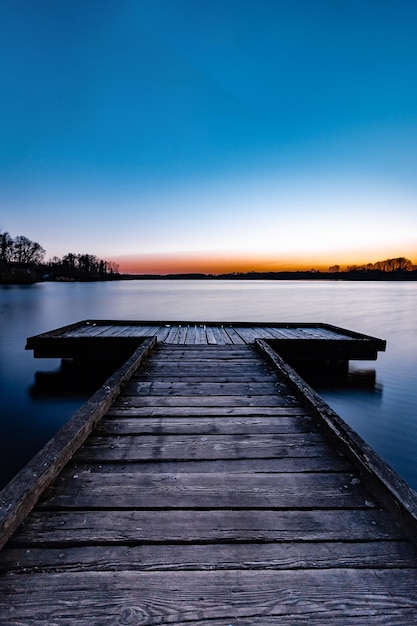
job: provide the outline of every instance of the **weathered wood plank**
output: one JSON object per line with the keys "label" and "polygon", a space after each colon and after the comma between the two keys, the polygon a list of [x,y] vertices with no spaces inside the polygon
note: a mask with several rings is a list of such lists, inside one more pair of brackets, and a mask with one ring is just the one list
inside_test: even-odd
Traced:
{"label": "weathered wood plank", "polygon": [[6,571],[29,574],[41,571],[62,572],[79,571],[81,563],[83,571],[174,571],[246,569],[251,570],[319,569],[340,568],[387,568],[387,563],[393,568],[414,568],[416,556],[410,549],[407,541],[384,541],[348,542],[336,541],[316,542],[257,543],[191,544],[114,545],[110,544],[69,547],[62,545],[58,548],[11,548],[4,550],[0,564],[0,571]]}
{"label": "weathered wood plank", "polygon": [[245,383],[230,382],[226,383],[218,382],[204,382],[150,381],[137,381],[132,378],[130,382],[125,385],[123,389],[123,394],[129,396],[129,395],[142,396],[157,395],[202,396],[213,395],[218,396],[249,395],[254,396],[270,394],[274,394],[278,392],[288,391],[288,387],[284,384],[273,381],[269,382],[262,382],[255,383],[251,382]]}
{"label": "weathered wood plank", "polygon": [[[72,481],[58,481],[48,491],[38,505],[43,508],[187,508],[222,508],[241,509],[253,507],[260,508],[295,508],[299,509],[326,508],[359,508],[374,507],[375,503],[362,487],[356,484],[349,475],[339,474],[303,474],[295,473],[262,475],[258,474],[232,474],[228,476],[221,474],[144,474],[139,481],[137,474],[107,474],[105,483],[99,474],[98,473],[75,474]],[[158,449],[154,456],[158,458]]]}
{"label": "weathered wood plank", "polygon": [[234,328],[237,333],[245,344],[249,344],[253,343],[254,339],[254,336],[252,332],[250,327],[238,327],[234,325]]}
{"label": "weathered wood plank", "polygon": [[[176,360],[202,360],[231,361],[235,359],[246,359],[249,361],[254,362],[258,361],[249,346],[227,345],[201,345],[195,344],[191,345],[179,344],[165,344],[159,347],[158,351],[155,356],[156,361],[163,361],[172,359]],[[174,329],[171,328],[170,332]]]}
{"label": "weathered wood plank", "polygon": [[165,340],[166,343],[175,343],[177,334],[178,334],[179,328],[177,325],[170,325],[170,329],[167,336]]}
{"label": "weathered wood plank", "polygon": [[130,461],[163,460],[192,460],[287,457],[312,457],[330,453],[331,447],[320,435],[304,433],[303,434],[255,435],[206,435],[202,436],[188,435],[176,435],[136,436],[132,435],[99,437],[91,435],[76,455],[76,460],[95,462],[119,460]]}
{"label": "weathered wood plank", "polygon": [[234,342],[230,335],[228,333],[225,327],[225,325],[221,324],[219,328],[220,335],[221,335],[226,345],[230,345],[234,344]]}
{"label": "weathered wood plank", "polygon": [[226,325],[225,330],[230,339],[234,345],[246,345],[246,343],[241,337],[233,326],[227,326]]}
{"label": "weathered wood plank", "polygon": [[206,395],[200,396],[162,395],[146,395],[142,396],[130,395],[124,393],[115,401],[114,406],[116,408],[120,406],[156,407],[185,407],[189,408],[198,407],[202,408],[207,407],[228,407],[232,408],[239,407],[268,407],[299,406],[299,400],[292,395],[278,392],[274,395],[239,396],[241,395],[225,396]]}
{"label": "weathered wood plank", "polygon": [[195,344],[196,336],[196,326],[194,325],[190,325],[185,339],[185,343],[186,345]]}
{"label": "weathered wood plank", "polygon": [[230,417],[235,416],[240,417],[244,416],[248,417],[252,416],[259,417],[263,416],[276,417],[294,415],[299,415],[303,408],[296,406],[286,406],[283,402],[283,406],[271,407],[169,407],[149,407],[117,405],[112,409],[112,415],[116,416],[159,417],[189,417],[193,416],[198,417],[212,417],[212,418],[229,416]]}
{"label": "weathered wood plank", "polygon": [[213,330],[211,326],[207,326],[206,329],[207,341],[209,345],[216,345],[217,343]]}
{"label": "weathered wood plank", "polygon": [[254,336],[257,338],[261,337],[265,339],[273,339],[275,338],[270,328],[266,327],[265,328],[257,326],[253,327]]}
{"label": "weathered wood plank", "polygon": [[145,625],[166,624],[219,624],[241,623],[244,618],[247,624],[265,624],[264,617],[276,624],[293,624],[300,620],[321,623],[334,623],[334,618],[346,623],[349,618],[365,624],[411,624],[417,620],[417,578],[413,569],[384,570],[340,568],[329,570],[299,570],[267,571],[234,570],[220,571],[162,572],[68,572],[15,576],[0,580],[0,606],[5,624],[27,622],[37,626],[41,624],[73,624],[75,615],[77,626],[84,626],[128,623]]}
{"label": "weathered wood plank", "polygon": [[207,341],[206,326],[201,324],[196,326],[196,330],[195,343],[199,345],[202,345],[207,344]]}
{"label": "weathered wood plank", "polygon": [[[220,328],[217,326],[212,326],[212,332],[214,337],[216,341],[219,346],[226,346],[225,341],[224,334],[220,332]],[[228,342],[229,343],[231,343],[230,338]]]}
{"label": "weathered wood plank", "polygon": [[215,434],[219,435],[224,434],[253,434],[303,433],[314,432],[315,428],[310,419],[303,416],[282,416],[278,418],[258,417],[247,418],[243,417],[237,418],[229,418],[225,417],[214,419],[201,417],[197,419],[193,418],[172,418],[168,419],[154,418],[118,418],[113,416],[111,408],[100,422],[95,434],[106,435],[158,435],[179,434],[196,435]]}
{"label": "weathered wood plank", "polygon": [[237,459],[183,460],[162,461],[156,460],[135,462],[130,460],[126,462],[120,460],[108,462],[102,460],[95,462],[93,459],[87,463],[83,463],[77,458],[63,470],[62,475],[71,477],[83,471],[103,473],[118,473],[122,472],[135,473],[207,473],[211,472],[238,473],[245,473],[249,472],[258,473],[311,472],[347,472],[352,471],[352,464],[333,450],[329,450],[328,453],[323,452],[320,456],[316,457],[254,458]]}
{"label": "weathered wood plank", "polygon": [[105,332],[110,330],[115,327],[111,325],[104,325],[100,324],[93,322],[95,323],[87,323],[83,326],[77,328],[69,329],[68,331],[61,334],[62,338],[81,337],[94,337],[100,335]]}
{"label": "weathered wood plank", "polygon": [[242,368],[242,374],[244,375],[245,371],[253,369],[262,371],[268,369],[267,364],[255,359],[246,358],[242,357],[223,359],[203,357],[201,355],[194,359],[189,355],[182,358],[177,357],[169,358],[169,355],[165,355],[165,358],[161,358],[155,359],[152,363],[152,367],[154,371],[170,368],[175,369],[193,367],[200,367],[203,371],[212,367],[226,369]]}
{"label": "weathered wood plank", "polygon": [[178,332],[175,338],[176,343],[181,344],[185,344],[186,337],[189,329],[189,325],[180,325],[178,331]]}
{"label": "weathered wood plank", "polygon": [[165,341],[168,336],[170,331],[170,327],[167,325],[163,325],[158,328],[158,330],[154,335],[156,338],[158,343],[161,342],[161,343]]}
{"label": "weathered wood plank", "polygon": [[121,325],[116,327],[114,327],[119,329],[118,335],[116,336],[122,337],[126,336],[130,337],[134,337],[143,336],[143,327],[138,326],[126,325]]}
{"label": "weathered wood plank", "polygon": [[[215,371],[211,371],[204,374],[204,381],[207,383],[220,383],[222,384],[231,382],[240,383],[256,383],[274,382],[277,378],[271,373],[265,373],[260,375],[254,374],[248,374],[244,377],[237,371],[230,373],[222,374]],[[201,383],[201,375],[197,374],[193,375],[192,369],[187,373],[183,372],[179,372],[175,374],[163,373],[158,374],[157,380],[163,384],[170,383],[192,382]],[[140,374],[138,371],[134,377],[135,382],[144,382],[146,383],[150,381],[150,372],[145,373],[141,367]]]}
{"label": "weathered wood plank", "polygon": [[[100,544],[178,544],[179,554],[183,545],[196,543],[253,542],[334,542],[401,540],[404,536],[386,512],[378,509],[328,510],[245,510],[211,510],[205,511],[180,509],[167,511],[155,510],[150,511],[130,510],[87,510],[43,511],[37,508],[13,537],[9,545],[14,547],[61,546]],[[414,549],[410,555],[415,555]]]}

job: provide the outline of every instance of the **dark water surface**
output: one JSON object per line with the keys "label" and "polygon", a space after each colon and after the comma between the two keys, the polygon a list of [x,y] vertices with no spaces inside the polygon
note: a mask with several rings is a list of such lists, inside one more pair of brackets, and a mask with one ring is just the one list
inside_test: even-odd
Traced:
{"label": "dark water surface", "polygon": [[105,319],[298,322],[326,322],[387,340],[387,352],[379,354],[377,362],[352,362],[351,368],[357,370],[376,370],[376,384],[374,388],[340,389],[320,389],[320,393],[339,414],[402,475],[413,488],[417,488],[417,283],[317,281],[163,281],[157,280],[104,283],[48,283],[22,287],[0,287],[0,486],[10,479],[79,407],[86,398],[86,391],[51,398],[34,390],[35,372],[40,371],[49,372],[60,368],[59,360],[34,359],[32,353],[24,350],[27,337],[87,318]]}

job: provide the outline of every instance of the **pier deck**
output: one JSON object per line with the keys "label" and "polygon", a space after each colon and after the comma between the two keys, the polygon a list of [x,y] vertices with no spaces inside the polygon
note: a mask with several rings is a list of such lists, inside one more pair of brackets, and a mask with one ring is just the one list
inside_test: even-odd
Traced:
{"label": "pier deck", "polygon": [[155,337],[158,343],[184,345],[210,345],[214,346],[251,345],[258,339],[266,340],[272,345],[279,346],[279,354],[290,360],[316,360],[347,361],[351,359],[376,360],[379,351],[385,350],[386,341],[324,323],[267,323],[179,321],[171,322],[143,321],[86,320],[29,338],[25,349],[33,350],[35,357],[44,357],[87,359],[104,359],[117,358],[126,359],[146,336]]}
{"label": "pier deck", "polygon": [[[415,624],[417,620],[417,553],[411,539],[416,537],[417,506],[414,494],[265,342],[213,345],[159,343],[146,338],[131,357],[74,417],[61,433],[1,494],[3,536],[12,535],[0,553],[0,624],[78,624],[206,624],[225,626],[316,624]],[[24,523],[11,535],[18,521],[26,517]]]}

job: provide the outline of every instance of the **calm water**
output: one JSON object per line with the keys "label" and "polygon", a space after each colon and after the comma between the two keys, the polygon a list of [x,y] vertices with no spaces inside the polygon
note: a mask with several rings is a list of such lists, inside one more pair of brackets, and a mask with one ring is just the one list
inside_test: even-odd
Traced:
{"label": "calm water", "polygon": [[7,482],[78,408],[86,397],[82,394],[50,398],[35,392],[34,381],[37,370],[47,372],[59,369],[59,360],[34,359],[32,353],[24,350],[26,337],[86,318],[111,319],[234,321],[300,322],[326,322],[387,340],[387,352],[379,354],[377,362],[353,362],[351,368],[376,370],[376,387],[372,389],[342,390],[320,390],[321,394],[342,417],[356,430],[404,477],[413,488],[417,490],[417,314],[417,283],[375,283],[278,281],[132,281],[109,283],[48,283],[25,287],[0,287],[0,414],[1,428],[0,451],[0,484]]}

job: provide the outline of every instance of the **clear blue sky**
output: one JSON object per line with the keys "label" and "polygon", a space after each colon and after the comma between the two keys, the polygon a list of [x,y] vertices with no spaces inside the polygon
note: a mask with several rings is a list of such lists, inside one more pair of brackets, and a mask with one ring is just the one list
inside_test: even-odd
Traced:
{"label": "clear blue sky", "polygon": [[244,259],[255,267],[261,256],[276,268],[299,263],[304,266],[369,261],[403,255],[417,263],[417,6],[416,0],[0,0],[1,97],[0,102],[0,229],[38,241],[46,248],[49,257],[69,252],[90,252],[104,258],[141,255],[137,269],[147,271],[158,258],[169,271],[180,257],[192,265],[195,254],[204,259]]}

